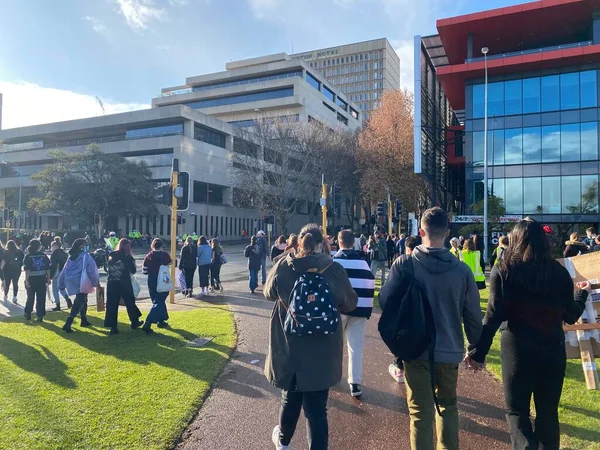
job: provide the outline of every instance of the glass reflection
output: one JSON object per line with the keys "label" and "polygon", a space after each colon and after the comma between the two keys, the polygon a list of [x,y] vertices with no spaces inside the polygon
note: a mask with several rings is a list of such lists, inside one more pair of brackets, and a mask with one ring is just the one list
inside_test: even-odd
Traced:
{"label": "glass reflection", "polygon": [[580,73],[580,88],[581,104],[581,108],[595,107],[598,106],[597,97],[597,71],[593,70],[594,71],[586,71]]}
{"label": "glass reflection", "polygon": [[521,164],[522,162],[523,138],[522,133],[522,129],[506,129],[505,132],[505,165],[514,164]]}
{"label": "glass reflection", "polygon": [[541,177],[535,177],[531,178],[523,178],[523,214],[538,214],[542,212],[542,194]]}
{"label": "glass reflection", "polygon": [[[494,130],[491,134],[491,146],[489,147],[493,149],[492,165],[501,165],[505,164],[504,147],[504,130]],[[490,145],[490,143],[487,144]]]}
{"label": "glass reflection", "polygon": [[523,163],[537,163],[541,162],[542,149],[541,144],[541,127],[532,127],[528,128],[523,128]]}
{"label": "glass reflection", "polygon": [[560,161],[560,126],[556,125],[548,126],[542,127],[542,162],[556,162]]}
{"label": "glass reflection", "polygon": [[590,160],[598,160],[598,126],[597,122],[592,122],[588,123],[581,123],[581,161]]}
{"label": "glass reflection", "polygon": [[506,178],[505,181],[505,208],[507,214],[522,214],[523,210],[523,178]]}
{"label": "glass reflection", "polygon": [[560,181],[560,177],[544,177],[542,180],[542,199],[543,213],[548,214],[560,214],[561,210],[560,195],[561,188]]}
{"label": "glass reflection", "polygon": [[505,115],[514,115],[522,113],[522,80],[506,81],[505,84]]}
{"label": "glass reflection", "polygon": [[501,116],[505,115],[504,112],[504,82],[498,82],[494,83],[488,83],[488,116],[491,117]]}
{"label": "glass reflection", "polygon": [[541,95],[542,111],[555,111],[559,109],[560,94],[559,91],[559,78],[558,74],[553,76],[542,77],[541,82]]}
{"label": "glass reflection", "polygon": [[491,179],[488,181],[489,189],[489,195],[496,197],[504,202],[505,196],[505,179]]}
{"label": "glass reflection", "polygon": [[580,176],[567,176],[562,178],[562,212],[566,214],[576,214],[581,212],[581,199]]}
{"label": "glass reflection", "polygon": [[484,146],[484,132],[473,132],[473,160],[472,162],[473,166],[478,166],[483,164]]}
{"label": "glass reflection", "polygon": [[473,118],[484,118],[484,84],[473,85]]}
{"label": "glass reflection", "polygon": [[580,161],[580,124],[566,124],[561,126],[561,161]]}
{"label": "glass reflection", "polygon": [[570,109],[575,109],[579,108],[579,99],[580,95],[579,82],[579,72],[574,73],[569,73],[560,75],[561,104],[561,110]]}
{"label": "glass reflection", "polygon": [[535,113],[540,112],[541,99],[540,98],[540,77],[534,78],[523,79],[523,113]]}
{"label": "glass reflection", "polygon": [[581,196],[581,212],[584,214],[594,214],[598,213],[598,175],[582,175],[581,178],[582,195]]}

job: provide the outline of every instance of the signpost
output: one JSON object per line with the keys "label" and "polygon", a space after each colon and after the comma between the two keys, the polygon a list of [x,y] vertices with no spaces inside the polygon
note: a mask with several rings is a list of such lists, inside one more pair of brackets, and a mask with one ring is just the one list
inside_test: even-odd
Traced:
{"label": "signpost", "polygon": [[323,173],[322,178],[322,196],[320,200],[320,202],[322,209],[322,226],[324,235],[327,235],[327,186],[325,183],[325,177]]}

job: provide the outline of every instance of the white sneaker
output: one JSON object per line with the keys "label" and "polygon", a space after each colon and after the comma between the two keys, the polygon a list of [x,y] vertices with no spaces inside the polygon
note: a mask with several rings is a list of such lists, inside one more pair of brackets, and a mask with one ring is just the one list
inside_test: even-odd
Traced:
{"label": "white sneaker", "polygon": [[14,296],[12,302],[14,303],[12,304],[17,304],[18,298],[17,300],[17,296]]}
{"label": "white sneaker", "polygon": [[280,439],[280,426],[278,425],[274,427],[272,434],[272,440],[277,450],[291,450],[291,446],[289,445],[285,445],[281,444]]}
{"label": "white sneaker", "polygon": [[389,368],[388,369],[390,374],[394,379],[396,382],[400,383],[404,383],[404,371],[396,366],[395,364],[390,364]]}

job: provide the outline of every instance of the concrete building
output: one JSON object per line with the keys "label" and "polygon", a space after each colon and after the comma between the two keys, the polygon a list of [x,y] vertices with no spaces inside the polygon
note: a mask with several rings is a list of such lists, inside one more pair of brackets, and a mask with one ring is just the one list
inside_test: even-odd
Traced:
{"label": "concrete building", "polygon": [[317,120],[332,128],[356,130],[361,125],[361,114],[345,95],[322,78],[316,71],[312,71],[300,60],[291,58],[284,53],[227,63],[226,71],[186,78],[186,85],[164,88],[161,95],[151,101],[154,108],[177,104],[182,104],[236,126],[244,127],[253,125],[254,120],[284,118],[306,122]]}
{"label": "concrete building", "polygon": [[[600,0],[543,0],[437,21],[438,34],[415,39],[415,168],[430,176],[438,176],[438,183],[454,194],[457,214],[469,214],[473,204],[481,200],[486,192],[502,200],[508,215],[529,216],[545,223],[599,224],[600,220],[598,190],[600,168],[598,123],[600,119],[599,75],[600,63]],[[485,66],[488,70],[487,124],[488,186],[484,186]],[[490,49],[486,58],[482,53],[482,48]]]}
{"label": "concrete building", "polygon": [[371,111],[379,106],[381,95],[385,89],[400,89],[400,60],[387,38],[373,40],[293,54],[292,57],[306,62],[310,69],[317,72],[358,106],[359,111],[364,114],[364,120],[368,120]]}

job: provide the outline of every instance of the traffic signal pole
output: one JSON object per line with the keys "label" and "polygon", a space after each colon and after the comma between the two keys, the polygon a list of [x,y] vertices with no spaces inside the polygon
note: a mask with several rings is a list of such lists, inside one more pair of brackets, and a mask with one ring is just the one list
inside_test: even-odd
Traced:
{"label": "traffic signal pole", "polygon": [[322,178],[322,195],[321,199],[322,215],[322,226],[324,235],[327,235],[327,186],[325,183],[325,177],[323,173]]}
{"label": "traffic signal pole", "polygon": [[[179,180],[178,159],[173,159],[173,167],[171,183],[172,187],[171,198],[171,255],[172,260],[171,269],[171,279],[174,287],[175,281],[176,264],[175,262],[176,258],[177,246],[176,238],[177,234],[178,200],[176,196],[176,190]],[[169,303],[174,304],[175,302],[175,291],[173,287],[170,293]]]}
{"label": "traffic signal pole", "polygon": [[393,229],[393,212],[390,193],[389,187],[386,187],[387,194],[388,210],[388,235],[392,235]]}

